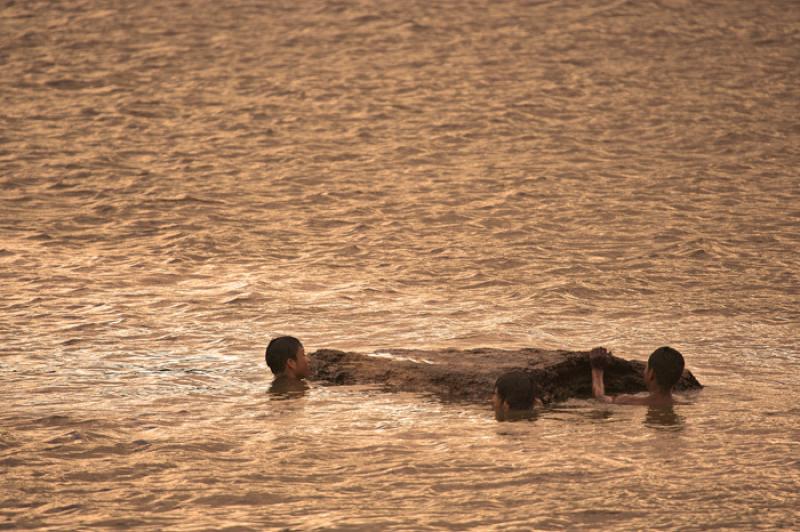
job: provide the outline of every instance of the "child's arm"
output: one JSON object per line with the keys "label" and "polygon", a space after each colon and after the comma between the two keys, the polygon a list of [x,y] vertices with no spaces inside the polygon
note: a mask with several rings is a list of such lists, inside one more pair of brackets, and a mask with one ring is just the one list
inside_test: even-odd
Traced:
{"label": "child's arm", "polygon": [[609,353],[605,348],[600,347],[592,350],[589,354],[589,359],[591,367],[592,377],[592,391],[595,398],[606,403],[613,403],[615,398],[605,395],[604,384],[604,370],[607,366]]}
{"label": "child's arm", "polygon": [[625,395],[609,396],[605,394],[604,385],[604,369],[608,366],[610,353],[604,348],[600,347],[592,350],[589,354],[589,358],[592,369],[592,389],[594,397],[598,400],[606,403],[627,404],[648,404],[648,399],[629,395]]}

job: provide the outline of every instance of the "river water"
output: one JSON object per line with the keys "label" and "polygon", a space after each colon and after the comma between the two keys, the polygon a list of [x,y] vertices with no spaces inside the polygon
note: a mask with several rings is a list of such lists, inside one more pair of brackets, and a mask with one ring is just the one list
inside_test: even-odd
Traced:
{"label": "river water", "polygon": [[[0,528],[312,529],[796,529],[800,521],[800,265],[800,5],[795,1],[552,1],[136,0],[1,1],[0,6],[0,402]],[[301,399],[279,400],[266,394],[270,378],[262,356],[266,341],[277,334],[296,334],[310,352],[323,347],[363,351],[393,348],[533,347],[583,349],[603,344],[622,357],[643,359],[659,344],[677,347],[705,388],[668,413],[577,400],[544,408],[534,421],[498,424],[486,405],[447,404],[427,396],[385,393],[371,387],[314,387]]]}

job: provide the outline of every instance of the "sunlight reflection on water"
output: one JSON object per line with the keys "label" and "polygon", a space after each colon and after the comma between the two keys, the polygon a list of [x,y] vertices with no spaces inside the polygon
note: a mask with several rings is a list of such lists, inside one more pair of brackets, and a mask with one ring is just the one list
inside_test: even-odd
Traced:
{"label": "sunlight reflection on water", "polygon": [[[0,9],[0,331],[0,465],[0,528],[248,528],[481,529],[798,528],[797,367],[800,219],[797,36],[800,12],[791,1],[733,2],[405,2],[304,0],[297,2],[116,2],[7,2]],[[464,405],[366,387],[313,387],[292,400],[269,395],[263,350],[266,339],[283,332],[298,335],[309,352],[325,347],[383,354],[393,348],[536,347],[582,349],[603,344],[625,357],[642,359],[659,344],[675,345],[707,388],[667,413],[573,401],[543,409],[531,422],[496,424],[488,404]]]}

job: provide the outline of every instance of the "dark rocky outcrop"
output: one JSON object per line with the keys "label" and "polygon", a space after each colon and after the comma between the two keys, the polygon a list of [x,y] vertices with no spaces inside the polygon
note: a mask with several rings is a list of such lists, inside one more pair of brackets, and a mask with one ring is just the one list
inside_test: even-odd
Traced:
{"label": "dark rocky outcrop", "polygon": [[[432,394],[444,400],[471,402],[488,402],[498,375],[511,370],[522,370],[528,373],[537,390],[537,396],[546,403],[574,398],[591,398],[591,376],[588,352],[543,350],[532,348],[509,350],[484,348],[467,350],[450,349],[431,351],[392,349],[368,354],[322,349],[311,354],[313,379],[332,384],[378,384],[389,390]],[[645,391],[643,377],[644,363],[611,356],[605,372],[606,394],[635,393]],[[703,386],[686,369],[675,390],[699,389]]]}

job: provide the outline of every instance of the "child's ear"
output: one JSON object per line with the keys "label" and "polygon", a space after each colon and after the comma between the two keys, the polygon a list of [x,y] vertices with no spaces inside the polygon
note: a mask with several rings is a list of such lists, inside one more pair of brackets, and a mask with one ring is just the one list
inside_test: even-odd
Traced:
{"label": "child's ear", "polygon": [[510,406],[507,400],[504,400],[502,404],[502,407],[505,414],[508,414],[510,410]]}
{"label": "child's ear", "polygon": [[287,369],[295,370],[297,361],[291,358],[287,360],[286,365]]}

